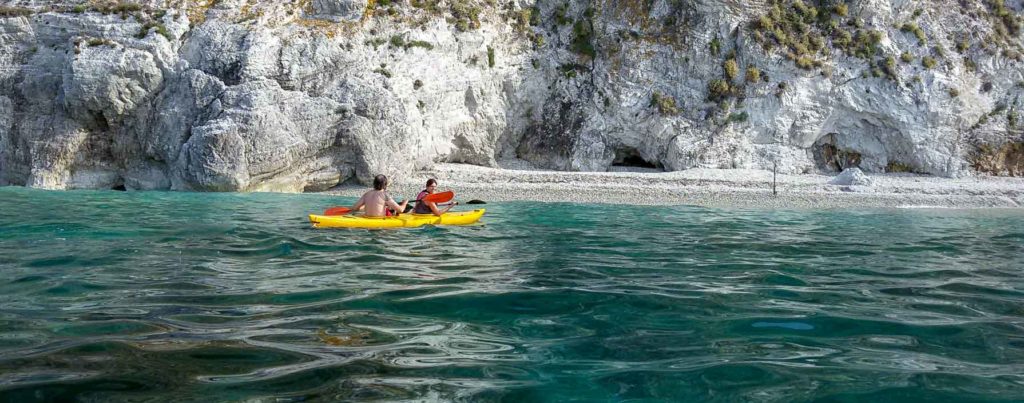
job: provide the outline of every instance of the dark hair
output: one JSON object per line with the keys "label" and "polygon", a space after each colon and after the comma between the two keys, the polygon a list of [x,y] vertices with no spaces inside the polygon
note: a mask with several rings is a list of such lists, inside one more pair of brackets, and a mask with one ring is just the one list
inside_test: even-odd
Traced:
{"label": "dark hair", "polygon": [[373,186],[375,190],[384,190],[388,183],[388,180],[386,176],[382,174],[375,176],[374,179]]}
{"label": "dark hair", "polygon": [[437,183],[436,179],[435,179],[432,178],[427,180],[426,185],[425,187],[429,187],[432,185],[436,185]]}

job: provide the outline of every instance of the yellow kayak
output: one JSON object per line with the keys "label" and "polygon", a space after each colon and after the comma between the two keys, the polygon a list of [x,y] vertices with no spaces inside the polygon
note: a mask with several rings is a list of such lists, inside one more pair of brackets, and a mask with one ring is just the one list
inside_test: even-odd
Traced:
{"label": "yellow kayak", "polygon": [[425,225],[467,225],[475,223],[484,215],[485,209],[472,210],[474,211],[444,213],[441,217],[430,214],[402,214],[396,217],[368,217],[349,215],[326,216],[322,215],[310,214],[309,218],[315,228],[386,228],[417,227]]}

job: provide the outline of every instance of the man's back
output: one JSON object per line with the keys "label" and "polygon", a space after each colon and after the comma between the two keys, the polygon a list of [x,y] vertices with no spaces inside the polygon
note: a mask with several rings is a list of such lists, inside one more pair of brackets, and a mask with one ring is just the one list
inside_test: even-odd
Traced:
{"label": "man's back", "polygon": [[374,189],[366,192],[361,197],[351,209],[353,211],[358,211],[365,208],[365,217],[382,217],[386,216],[386,208],[390,208],[397,213],[403,212],[407,203],[405,200],[400,205],[386,194],[387,184],[387,178],[383,175],[377,175],[374,179]]}
{"label": "man's back", "polygon": [[371,190],[364,193],[360,200],[365,209],[365,215],[369,217],[381,217],[385,216],[385,208],[389,199],[389,198],[386,192],[382,190]]}

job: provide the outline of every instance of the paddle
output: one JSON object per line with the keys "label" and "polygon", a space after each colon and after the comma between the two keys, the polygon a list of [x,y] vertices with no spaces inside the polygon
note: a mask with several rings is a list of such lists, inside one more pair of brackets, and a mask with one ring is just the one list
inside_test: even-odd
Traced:
{"label": "paddle", "polygon": [[[422,200],[437,203],[444,203],[450,201],[454,198],[454,191],[447,191],[445,192],[436,193],[425,196]],[[336,215],[343,215],[351,213],[353,211],[348,207],[330,207],[323,214],[329,216]]]}
{"label": "paddle", "polygon": [[347,214],[351,212],[351,209],[347,207],[332,207],[327,209],[323,214],[329,216],[334,215],[343,215]]}
{"label": "paddle", "polygon": [[427,202],[439,203],[443,203],[451,201],[454,197],[454,192],[452,191],[443,192],[435,193],[424,196],[421,200]]}

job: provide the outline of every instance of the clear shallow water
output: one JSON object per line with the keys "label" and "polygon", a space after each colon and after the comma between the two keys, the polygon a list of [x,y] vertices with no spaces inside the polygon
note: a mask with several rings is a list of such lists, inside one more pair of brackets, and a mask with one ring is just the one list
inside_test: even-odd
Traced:
{"label": "clear shallow water", "polygon": [[316,195],[54,192],[0,187],[0,400],[225,400],[454,399],[532,401],[717,400],[1012,400],[1024,398],[1024,213],[1011,211],[741,211],[678,207],[632,207],[520,203],[489,203],[484,225],[383,231],[311,230],[304,214],[353,200]]}

